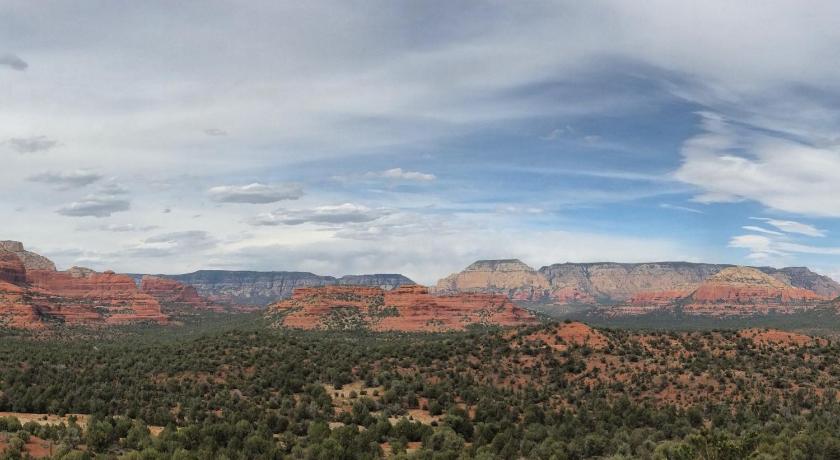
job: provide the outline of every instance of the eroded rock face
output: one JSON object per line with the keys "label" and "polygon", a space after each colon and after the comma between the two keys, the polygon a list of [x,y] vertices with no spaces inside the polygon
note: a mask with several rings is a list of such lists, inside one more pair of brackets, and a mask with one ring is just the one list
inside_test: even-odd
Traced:
{"label": "eroded rock face", "polygon": [[710,277],[690,292],[678,291],[645,292],[635,295],[629,303],[617,305],[604,311],[607,315],[634,315],[665,311],[673,311],[678,307],[684,314],[715,316],[739,316],[771,313],[791,313],[808,310],[825,303],[829,299],[809,290],[795,287],[758,269],[749,267],[727,267]]}
{"label": "eroded rock face", "polygon": [[806,309],[828,299],[806,289],[794,287],[757,269],[746,267],[732,267],[723,270],[706,281],[686,299],[687,305],[683,306],[685,312],[697,314],[723,315],[765,313],[774,310],[782,312],[790,312]]}
{"label": "eroded rock face", "polygon": [[148,294],[155,298],[164,308],[177,310],[186,308],[189,309],[221,311],[225,310],[222,306],[218,305],[199,295],[195,287],[184,284],[174,280],[154,276],[146,275],[141,279],[140,289],[143,293]]}
{"label": "eroded rock face", "polygon": [[789,285],[800,288],[809,290],[823,297],[828,297],[832,298],[840,296],[840,284],[829,277],[817,274],[805,267],[788,267],[780,269],[769,267],[759,267],[758,269]]}
{"label": "eroded rock face", "polygon": [[166,323],[167,317],[161,312],[161,306],[155,298],[139,291],[132,278],[109,271],[101,273],[84,270],[57,272],[45,270],[27,270],[27,281],[32,292],[38,295],[37,306],[41,316],[71,324],[125,324],[135,322],[147,322]]}
{"label": "eroded rock face", "polygon": [[7,241],[0,241],[0,250],[11,252],[18,256],[27,270],[48,270],[55,271],[56,267],[54,263],[47,258],[35,253],[31,252],[25,250],[23,245],[21,242],[5,240]]}
{"label": "eroded rock face", "polygon": [[[124,324],[141,321],[146,322],[164,323],[168,319],[161,311],[160,305],[152,296],[140,292],[131,278],[111,272],[98,273],[92,270],[78,267],[62,272],[51,269],[27,269],[18,252],[0,250],[0,326],[17,328],[40,329],[54,323],[95,325]],[[22,246],[10,245],[11,249],[20,250]],[[36,256],[29,260],[39,260]]]}
{"label": "eroded rock face", "polygon": [[536,323],[536,319],[531,313],[516,306],[506,296],[490,294],[464,294],[437,296],[430,294],[428,288],[409,284],[387,291],[377,287],[351,286],[330,286],[296,289],[292,298],[277,303],[268,308],[267,315],[276,326],[306,329],[344,330],[363,329],[378,331],[435,331],[462,330],[471,324],[510,326]]}
{"label": "eroded rock face", "polygon": [[[436,286],[435,291],[442,294],[449,294],[465,292],[470,293],[482,293],[503,294],[514,300],[521,301],[539,301],[549,296],[550,288],[548,280],[532,268],[517,259],[507,259],[503,260],[482,260],[474,263],[461,272],[453,274],[439,281]],[[568,296],[573,298],[576,294],[569,291]]]}
{"label": "eroded rock face", "polygon": [[[477,292],[502,293],[515,300],[545,304],[602,306],[613,305],[644,307],[672,305],[692,293],[712,277],[735,266],[728,265],[676,262],[641,263],[633,264],[605,263],[568,263],[551,265],[534,272],[531,268],[517,260],[478,261],[466,269],[441,280],[436,287],[439,292]],[[840,284],[827,277],[819,275],[805,268],[793,267],[780,269],[763,267],[755,269],[791,287],[811,291],[821,297],[830,298],[840,296]]]}
{"label": "eroded rock face", "polygon": [[9,284],[18,285],[26,282],[26,272],[24,264],[17,255],[11,252],[0,250],[0,282],[11,283]]}
{"label": "eroded rock face", "polygon": [[38,316],[36,310],[26,302],[25,295],[26,272],[23,263],[16,254],[8,251],[0,250],[0,326],[19,328],[38,323]]}
{"label": "eroded rock face", "polygon": [[539,272],[546,277],[555,292],[564,290],[573,289],[586,294],[592,303],[608,304],[626,302],[638,295],[659,295],[646,293],[689,292],[696,288],[705,280],[725,267],[720,265],[681,263],[658,263],[627,264],[607,263],[581,264],[558,264],[541,268]]}

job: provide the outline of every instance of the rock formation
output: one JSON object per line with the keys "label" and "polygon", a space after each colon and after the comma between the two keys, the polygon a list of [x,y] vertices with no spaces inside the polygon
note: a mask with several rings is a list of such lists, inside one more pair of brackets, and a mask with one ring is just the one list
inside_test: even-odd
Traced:
{"label": "rock formation", "polygon": [[[296,288],[332,285],[350,285],[373,286],[388,290],[401,286],[415,283],[401,274],[381,274],[346,276],[339,278],[318,275],[306,272],[287,272],[283,271],[271,272],[208,270],[201,270],[193,273],[178,275],[154,275],[163,278],[172,279],[196,288],[200,295],[213,301],[218,302],[239,305],[265,306],[282,299],[290,298]],[[139,280],[143,275],[131,275]]]}
{"label": "rock formation", "polygon": [[808,290],[795,287],[757,269],[746,267],[729,267],[714,275],[704,282],[689,296],[685,299],[684,312],[696,314],[727,315],[766,313],[771,310],[782,312],[790,312],[806,309],[828,299]]}
{"label": "rock formation", "polygon": [[435,331],[462,330],[471,325],[487,325],[512,326],[536,323],[536,318],[529,312],[516,306],[506,296],[491,294],[465,294],[433,296],[426,287],[414,285],[401,286],[389,291],[376,287],[338,285],[296,289],[292,297],[268,307],[267,316],[276,326],[305,329],[346,330],[361,329],[379,331]]}
{"label": "rock formation", "polygon": [[453,274],[439,281],[435,289],[436,293],[459,293],[463,292],[503,294],[514,300],[521,301],[535,301],[546,298],[551,290],[548,280],[532,268],[517,259],[508,259],[506,260],[481,260],[470,265],[464,271]]}
{"label": "rock formation", "polygon": [[56,319],[69,324],[122,324],[144,321],[163,323],[167,318],[161,311],[160,303],[153,297],[139,291],[132,278],[109,271],[100,273],[89,270],[78,270],[65,272],[41,270],[27,271],[27,281],[32,291],[36,292],[47,300],[38,305],[41,316],[51,319]]}
{"label": "rock formation", "polygon": [[26,291],[24,287],[26,280],[26,271],[23,263],[16,254],[5,250],[0,250],[0,326],[6,326],[20,328],[30,324],[36,324],[38,320],[37,312],[31,305],[27,304],[25,297]]}
{"label": "rock formation", "polygon": [[56,267],[54,263],[47,258],[35,253],[30,252],[25,250],[23,245],[21,242],[5,240],[7,241],[0,241],[0,250],[11,252],[18,256],[27,270],[48,270],[55,271]]}
{"label": "rock formation", "polygon": [[147,275],[142,277],[140,286],[140,290],[144,293],[152,296],[162,305],[163,309],[169,313],[176,312],[184,312],[184,310],[206,310],[219,312],[226,311],[224,307],[205,298],[199,295],[195,287],[184,284],[175,280]]}
{"label": "rock formation", "polygon": [[[140,292],[131,278],[108,271],[100,273],[77,266],[67,271],[56,271],[51,263],[42,257],[24,250],[21,244],[6,244],[12,251],[0,250],[0,326],[19,328],[43,328],[52,323],[101,325],[146,322],[164,323],[168,319],[161,311],[160,305],[152,296]],[[27,268],[26,260],[34,267],[46,268]]]}
{"label": "rock formation", "polygon": [[813,272],[809,269],[805,267],[788,267],[780,269],[769,267],[758,267],[759,270],[795,287],[807,289],[823,297],[835,297],[840,296],[840,284],[828,277]]}
{"label": "rock formation", "polygon": [[[664,262],[631,264],[609,263],[565,263],[543,267],[537,272],[517,260],[478,261],[461,272],[449,276],[438,283],[437,290],[441,292],[474,292],[503,293],[514,300],[551,305],[582,305],[595,306],[628,304],[635,305],[670,305],[690,294],[715,275],[735,266],[679,262]],[[756,270],[792,287],[811,291],[821,297],[827,298],[840,296],[840,284],[829,278],[812,272],[806,268],[794,267],[780,269],[761,267]]]}

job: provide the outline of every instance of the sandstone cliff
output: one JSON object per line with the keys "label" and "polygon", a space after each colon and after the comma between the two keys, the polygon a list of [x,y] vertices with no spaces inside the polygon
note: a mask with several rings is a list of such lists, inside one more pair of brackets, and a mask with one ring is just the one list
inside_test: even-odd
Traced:
{"label": "sandstone cliff", "polygon": [[536,323],[536,318],[529,312],[516,306],[506,296],[489,294],[464,294],[440,296],[431,295],[427,288],[415,285],[407,285],[388,291],[376,287],[354,286],[329,286],[295,289],[293,297],[270,306],[266,314],[275,326],[304,329],[398,331],[435,331],[462,330],[471,325],[488,325],[511,326]]}
{"label": "sandstone cliff", "polygon": [[517,259],[507,259],[505,260],[483,260],[475,262],[461,272],[453,274],[439,281],[435,288],[435,292],[443,294],[463,292],[503,294],[514,300],[525,301],[533,301],[546,298],[551,290],[548,280],[532,268]]}
{"label": "sandstone cliff", "polygon": [[169,314],[178,313],[186,313],[197,310],[201,310],[221,312],[226,310],[225,306],[220,305],[209,300],[199,295],[195,287],[184,284],[175,280],[147,275],[142,277],[140,285],[140,290],[144,293],[152,296],[160,303],[164,311]]}
{"label": "sandstone cliff", "polygon": [[810,290],[823,297],[835,297],[840,296],[840,284],[829,277],[817,274],[805,267],[788,267],[780,269],[769,267],[759,267],[758,269],[792,286]]}
{"label": "sandstone cliff", "polygon": [[768,313],[769,311],[790,312],[805,310],[827,299],[809,290],[795,287],[755,268],[743,267],[729,267],[711,277],[703,283],[685,299],[683,309],[686,313],[716,315],[731,315],[761,313]]}
{"label": "sandstone cliff", "polygon": [[[5,245],[13,251],[0,250],[0,326],[19,328],[43,328],[53,323],[97,325],[122,324],[137,322],[165,323],[168,319],[161,311],[160,305],[155,298],[139,291],[131,277],[108,272],[100,273],[77,266],[67,271],[56,271],[51,263],[44,263],[44,258],[24,250],[21,244]],[[33,266],[47,268],[27,268],[25,260],[21,258],[21,253]]]}
{"label": "sandstone cliff", "polygon": [[[692,293],[704,282],[732,265],[677,262],[665,262],[626,264],[616,263],[565,263],[543,267],[537,272],[521,262],[514,260],[479,261],[462,271],[441,280],[436,286],[439,292],[477,292],[502,293],[518,301],[559,305],[611,305],[628,303],[641,304],[668,305]],[[840,296],[840,284],[827,277],[819,275],[805,268],[792,267],[780,269],[763,267],[756,269],[793,287],[812,291],[819,296],[828,298]]]}
{"label": "sandstone cliff", "polygon": [[0,250],[11,252],[18,256],[27,270],[48,270],[55,271],[56,267],[54,263],[47,258],[35,253],[25,250],[23,245],[21,242],[5,240],[7,241],[0,241]]}

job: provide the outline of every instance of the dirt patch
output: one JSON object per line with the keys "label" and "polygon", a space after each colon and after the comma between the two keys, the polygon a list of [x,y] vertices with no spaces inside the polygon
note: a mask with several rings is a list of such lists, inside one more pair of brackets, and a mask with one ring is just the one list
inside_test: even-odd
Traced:
{"label": "dirt patch", "polygon": [[6,417],[8,416],[17,418],[21,424],[25,424],[29,422],[34,422],[40,425],[57,425],[61,423],[69,424],[69,419],[71,416],[75,416],[77,420],[76,422],[80,427],[84,429],[87,423],[88,415],[82,414],[68,414],[64,416],[45,414],[32,413],[10,412],[0,412],[0,417]]}
{"label": "dirt patch", "polygon": [[336,389],[333,385],[325,384],[323,386],[328,395],[332,398],[333,405],[337,413],[350,412],[354,403],[360,399],[365,397],[378,400],[381,395],[384,391],[384,387],[367,387],[363,381],[359,381],[344,385],[340,389]]}
{"label": "dirt patch", "polygon": [[[29,441],[24,446],[24,451],[28,456],[28,458],[33,458],[37,459],[50,457],[55,446],[52,442],[34,436],[30,436]],[[8,447],[8,435],[0,434],[0,453],[4,453]]]}
{"label": "dirt patch", "polygon": [[826,339],[817,338],[803,334],[772,329],[747,329],[739,332],[739,336],[749,339],[758,345],[778,345],[788,347],[800,347],[814,345],[823,345],[827,343]]}

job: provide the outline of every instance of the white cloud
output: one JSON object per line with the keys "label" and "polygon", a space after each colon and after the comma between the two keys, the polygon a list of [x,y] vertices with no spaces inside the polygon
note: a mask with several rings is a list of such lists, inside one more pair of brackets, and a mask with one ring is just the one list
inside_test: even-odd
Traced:
{"label": "white cloud", "polygon": [[822,237],[826,236],[826,232],[811,225],[795,221],[771,219],[769,218],[758,218],[754,217],[750,219],[762,221],[786,233],[800,234],[802,235],[814,237]]}
{"label": "white cloud", "polygon": [[763,233],[764,234],[776,236],[783,236],[784,234],[783,233],[755,226],[743,226],[742,229],[753,232]]}
{"label": "white cloud", "polygon": [[774,240],[766,236],[750,234],[746,235],[741,235],[732,237],[729,243],[729,247],[736,248],[746,249],[750,251],[749,258],[754,259],[768,259],[774,256],[781,256],[786,254],[778,249]]}
{"label": "white cloud", "polygon": [[309,209],[280,209],[267,213],[262,213],[248,221],[253,225],[264,226],[287,225],[298,225],[308,223],[322,225],[338,225],[352,223],[371,222],[392,212],[385,209],[373,209],[362,205],[350,203],[345,204],[320,206]]}
{"label": "white cloud", "polygon": [[358,175],[345,175],[333,176],[332,179],[342,182],[365,181],[383,180],[398,181],[429,182],[436,180],[438,178],[433,174],[416,171],[408,171],[398,167],[382,171],[371,171]]}
{"label": "white cloud", "polygon": [[772,232],[763,235],[749,234],[734,236],[729,240],[729,247],[741,249],[745,249],[749,251],[748,258],[769,261],[780,261],[787,260],[798,255],[810,255],[833,256],[840,255],[840,247],[828,246],[819,246],[791,241],[783,236],[773,235]]}
{"label": "white cloud", "polygon": [[380,176],[388,179],[416,181],[432,181],[436,179],[436,175],[414,171],[405,171],[401,168],[393,168],[379,173]]}
{"label": "white cloud", "polygon": [[684,206],[676,205],[665,203],[661,203],[660,208],[679,211],[692,213],[699,214],[704,214],[704,212],[698,209],[693,208]]}
{"label": "white cloud", "polygon": [[242,203],[261,204],[272,203],[285,200],[296,200],[302,197],[304,193],[302,187],[296,184],[271,184],[254,183],[242,186],[236,186],[230,185],[213,187],[208,192],[211,199],[218,202],[231,203]]}
{"label": "white cloud", "polygon": [[702,203],[731,202],[742,200],[752,200],[774,209],[796,214],[829,217],[840,217],[840,201],[833,198],[840,195],[840,183],[837,179],[837,173],[840,169],[840,152],[832,149],[815,147],[740,127],[718,116],[703,113],[704,132],[686,141],[682,148],[683,162],[674,177],[703,190],[695,199]]}

